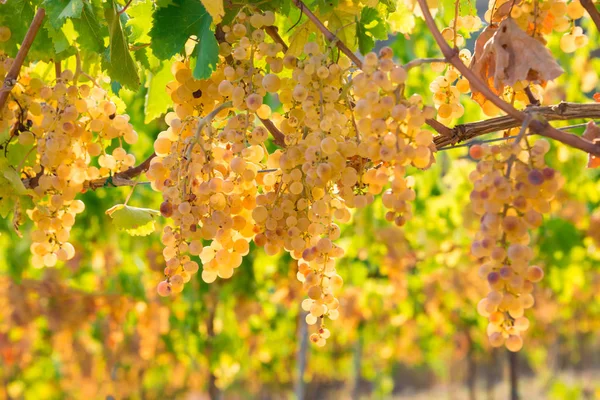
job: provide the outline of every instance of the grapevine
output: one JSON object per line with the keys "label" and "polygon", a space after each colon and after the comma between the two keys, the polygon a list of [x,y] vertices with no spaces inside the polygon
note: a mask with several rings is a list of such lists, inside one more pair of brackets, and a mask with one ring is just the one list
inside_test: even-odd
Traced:
{"label": "grapevine", "polygon": [[[17,38],[4,17],[0,22],[0,42],[5,44],[0,55],[0,131],[2,135],[2,208],[4,218],[10,210],[17,233],[26,215],[32,222],[29,264],[37,269],[59,266],[77,256],[70,234],[85,206],[82,195],[89,190],[138,184],[137,178],[144,173],[152,190],[161,196],[159,210],[130,207],[127,201],[106,211],[120,228],[136,236],[153,232],[158,214],[163,225],[160,237],[164,280],[155,283],[158,296],[181,294],[197,273],[207,285],[232,278],[256,246],[268,256],[288,253],[305,297],[299,304],[313,330],[309,340],[322,348],[335,330],[328,324],[343,315],[344,270],[340,266],[348,249],[343,243],[342,230],[353,223],[353,215],[382,202],[385,220],[399,229],[411,223],[421,204],[416,202],[419,174],[435,165],[439,151],[460,148],[460,142],[503,131],[502,144],[468,142],[470,160],[477,162],[469,175],[471,210],[479,222],[470,250],[480,277],[487,281],[490,290],[476,310],[489,320],[487,332],[491,346],[519,351],[530,323],[524,311],[534,306],[534,285],[545,276],[531,244],[566,180],[547,160],[553,150],[548,138],[588,154],[588,168],[598,167],[600,132],[592,120],[600,118],[600,103],[559,102],[553,91],[564,70],[549,48],[551,42],[566,55],[589,48],[592,24],[600,25],[600,15],[591,1],[491,1],[481,17],[460,2],[434,7],[424,0],[402,5],[410,18],[422,18],[443,57],[416,58],[401,64],[393,47],[381,46],[374,52],[375,38],[392,25],[390,16],[399,11],[387,3],[358,10],[358,2],[331,5],[332,9],[296,0],[284,2],[300,16],[301,25],[294,26],[276,2],[225,5],[220,1],[187,5],[202,16],[178,35],[163,25],[167,20],[186,17],[183,1],[167,6],[152,5],[154,25],[148,34],[136,25],[136,4],[108,2],[104,7],[109,33],[95,44],[82,41],[46,59],[36,61],[35,35],[56,37],[68,18],[77,30],[82,10],[66,16],[33,1],[37,12],[23,38]],[[118,92],[135,93],[143,79],[140,69],[149,77],[156,73],[167,83],[161,86],[160,134],[151,138],[154,152],[136,167],[138,134]],[[408,254],[395,254],[390,243],[383,269],[399,289],[406,271],[394,271],[392,263],[418,264],[408,245],[402,246]],[[411,78],[424,71],[433,72],[427,91],[415,93]],[[583,125],[553,126],[550,121],[585,119],[583,136],[568,132]],[[348,25],[356,24],[357,43],[349,43]],[[489,119],[473,122],[467,110],[476,110]],[[432,11],[443,11],[445,28],[440,29]],[[352,16],[350,24],[341,23],[336,9]],[[100,61],[89,46],[106,50]],[[591,226],[587,233],[597,245],[598,233]],[[471,50],[466,46],[469,35],[478,35]],[[43,65],[54,66],[55,76],[42,71]],[[129,43],[129,39],[148,39],[149,43]],[[591,23],[581,25],[589,14]]]}

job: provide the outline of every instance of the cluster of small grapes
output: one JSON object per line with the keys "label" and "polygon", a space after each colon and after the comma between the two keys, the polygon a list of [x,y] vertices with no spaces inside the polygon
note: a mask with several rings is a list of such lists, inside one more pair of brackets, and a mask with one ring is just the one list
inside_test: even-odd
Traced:
{"label": "cluster of small grapes", "polygon": [[[279,54],[282,50],[281,44],[265,42],[265,34],[261,27],[274,23],[274,14],[268,12],[249,16],[240,12],[232,25],[222,26],[226,42],[220,43],[220,54],[226,60],[231,57],[235,64],[222,63],[208,80],[195,80],[187,62],[174,63],[172,69],[175,80],[167,85],[167,91],[174,103],[174,113],[167,114],[166,119],[169,128],[159,134],[154,146],[157,157],[153,159],[147,174],[152,181],[153,188],[163,193],[162,215],[172,219],[174,225],[165,227],[162,240],[165,247],[163,254],[166,260],[165,280],[158,285],[159,294],[164,296],[182,291],[183,286],[199,268],[198,263],[191,260],[190,256],[199,256],[203,266],[202,279],[209,283],[220,277],[227,280],[242,263],[242,257],[249,252],[249,242],[257,233],[253,221],[268,222],[266,217],[261,221],[266,205],[272,202],[280,183],[273,174],[263,172],[266,167],[274,164],[279,154],[268,155],[264,144],[269,132],[262,126],[257,126],[258,118],[269,118],[271,110],[263,101],[264,96],[279,89],[280,81],[278,76],[272,73],[267,74],[254,64],[268,64],[271,72],[282,70],[283,61]],[[203,247],[202,240],[210,240],[211,244]],[[262,186],[263,194],[257,194],[257,186]],[[220,113],[228,116],[224,121]]]}
{"label": "cluster of small grapes", "polygon": [[499,11],[510,12],[510,17],[525,31],[533,35],[540,36],[549,34],[553,31],[560,32],[566,32],[562,38],[560,44],[560,49],[566,53],[570,53],[588,44],[588,39],[581,27],[575,26],[574,22],[584,16],[585,10],[579,0],[552,0],[539,2],[527,1],[518,3],[514,3],[509,0],[490,1],[489,9],[486,13],[485,19],[489,22],[493,11],[496,16]]}
{"label": "cluster of small grapes", "polygon": [[478,16],[470,15],[466,15],[464,16],[458,15],[456,19],[452,19],[449,24],[449,27],[444,28],[441,33],[445,40],[449,42],[453,47],[460,48],[466,44],[465,38],[459,31],[465,32],[469,34],[480,30],[482,26],[482,21]]}
{"label": "cluster of small grapes", "polygon": [[[460,102],[460,95],[470,91],[470,86],[468,80],[461,76],[455,67],[441,63],[434,63],[431,69],[444,74],[435,78],[428,88],[433,94],[433,100],[437,110],[437,119],[444,124],[450,124],[453,119],[462,117],[464,113],[464,108]],[[463,49],[458,53],[461,60],[468,66],[471,61],[471,52],[467,49]]]}
{"label": "cluster of small grapes", "polygon": [[[343,256],[344,250],[333,242],[341,236],[337,222],[347,222],[351,217],[350,208],[367,206],[390,185],[383,195],[388,219],[401,226],[411,217],[410,202],[415,196],[412,179],[406,177],[406,166],[426,168],[433,162],[433,134],[422,129],[426,119],[435,116],[434,108],[423,107],[421,97],[402,98],[401,91],[407,72],[392,61],[392,49],[384,48],[378,57],[374,52],[365,56],[363,71],[354,71],[347,57],[332,62],[328,50],[311,41],[305,45],[302,56],[281,55],[282,44],[266,42],[263,27],[273,23],[272,13],[248,15],[240,13],[233,23],[222,27],[225,40],[219,45],[222,61],[208,80],[195,80],[187,62],[175,63],[172,71],[176,79],[166,87],[174,103],[174,112],[167,115],[168,129],[160,134],[154,145],[156,154],[147,173],[155,190],[163,192],[162,215],[172,219],[173,224],[165,228],[163,235],[166,280],[159,284],[158,293],[164,296],[181,291],[184,284],[200,267],[190,257],[199,255],[202,265],[202,278],[207,282],[230,277],[248,252],[251,239],[270,256],[286,250],[298,261],[298,276],[309,296],[301,305],[308,313],[306,320],[311,325],[320,322],[319,333],[310,340],[323,346],[330,332],[324,328],[324,318],[337,319],[339,302],[335,294],[344,281],[336,272],[335,260]],[[268,154],[264,144],[268,137],[267,128],[255,124],[270,117],[285,138],[284,148]],[[262,100],[267,93],[277,94],[283,113],[274,113]]]}
{"label": "cluster of small grapes", "polygon": [[[437,112],[437,119],[444,124],[449,125],[453,119],[460,118],[464,113],[464,108],[460,102],[460,94],[468,93],[470,90],[470,86],[467,80],[452,66],[442,62],[432,64],[432,70],[441,74],[432,81],[429,88],[433,94],[433,99]],[[458,31],[469,33],[481,30],[482,22],[478,16],[465,15],[467,16],[459,16],[455,19],[451,20],[448,27],[443,29],[441,33],[445,40],[458,49],[466,45],[464,36]],[[468,49],[462,49],[459,53],[459,57],[466,65],[470,64],[472,55]]]}
{"label": "cluster of small grapes", "polygon": [[[107,97],[106,92],[101,89],[73,83],[75,77],[72,71],[66,69],[51,86],[27,71],[22,74],[12,92],[2,117],[2,124],[12,127],[12,138],[16,137],[19,145],[25,148],[27,155],[35,151],[34,161],[24,160],[21,173],[37,183],[33,187],[35,207],[27,212],[37,228],[32,231],[32,264],[36,267],[53,266],[59,261],[65,261],[74,257],[74,248],[68,241],[76,215],[84,210],[84,203],[74,198],[84,190],[85,181],[108,176],[128,168],[135,163],[135,158],[121,147],[122,141],[132,144],[137,140],[137,134],[128,122],[129,116],[116,114],[116,106]],[[120,144],[109,155],[105,152],[116,138]],[[97,157],[99,167],[92,165],[92,157]]]}
{"label": "cluster of small grapes", "polygon": [[475,145],[470,148],[470,155],[479,161],[470,178],[474,186],[471,196],[474,212],[481,217],[480,228],[471,247],[471,253],[481,261],[480,276],[488,281],[491,291],[478,305],[478,312],[489,319],[488,332],[491,345],[497,347],[505,344],[510,351],[519,351],[523,343],[521,334],[528,329],[529,323],[523,312],[534,305],[533,283],[540,281],[544,274],[540,266],[530,265],[534,255],[529,245],[531,238],[528,230],[538,228],[543,222],[542,214],[550,212],[550,202],[561,187],[563,180],[555,170],[546,166],[544,158],[550,147],[547,141],[539,140],[530,148],[524,149],[517,144],[509,143],[497,146]]}

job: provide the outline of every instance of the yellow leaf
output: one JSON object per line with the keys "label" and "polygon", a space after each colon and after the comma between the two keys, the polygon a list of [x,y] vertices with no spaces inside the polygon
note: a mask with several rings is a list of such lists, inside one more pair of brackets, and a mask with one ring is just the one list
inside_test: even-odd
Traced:
{"label": "yellow leaf", "polygon": [[328,29],[343,43],[351,50],[355,50],[357,42],[356,33],[356,22],[355,15],[342,11],[338,10],[333,11],[325,18],[328,22]]}
{"label": "yellow leaf", "polygon": [[297,57],[301,55],[303,51],[304,45],[308,42],[308,38],[310,33],[309,23],[311,22],[307,20],[306,22],[294,29],[286,55],[291,55]]}
{"label": "yellow leaf", "polygon": [[225,13],[224,9],[223,0],[200,0],[206,10],[210,14],[212,18],[214,23],[216,24],[220,23]]}

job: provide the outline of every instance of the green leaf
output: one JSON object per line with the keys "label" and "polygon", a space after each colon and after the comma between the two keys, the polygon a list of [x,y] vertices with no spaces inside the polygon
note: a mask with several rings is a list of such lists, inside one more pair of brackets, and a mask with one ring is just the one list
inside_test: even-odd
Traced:
{"label": "green leaf", "polygon": [[212,17],[207,13],[202,17],[201,22],[200,31],[198,35],[199,42],[196,46],[195,50],[197,54],[195,66],[193,70],[193,76],[197,79],[208,79],[216,68],[218,60],[219,47],[213,31],[210,28]]}
{"label": "green leaf", "polygon": [[27,191],[21,180],[18,172],[12,167],[7,164],[3,165],[0,165],[0,171],[2,172],[2,176],[7,180],[11,187],[13,192],[19,195],[24,195]]}
{"label": "green leaf", "polygon": [[140,63],[141,66],[145,69],[150,69],[150,63],[149,61],[147,48],[141,48],[134,51],[133,52],[135,60]]}
{"label": "green leaf", "polygon": [[155,74],[148,73],[147,85],[148,89],[145,101],[145,115],[144,122],[147,124],[167,111],[171,103],[169,97],[165,95],[165,88],[167,83],[173,79],[170,69],[171,62],[164,62],[161,69]]}
{"label": "green leaf", "polygon": [[[186,42],[191,35],[196,35],[200,39],[203,30],[203,26],[206,22],[206,16],[210,17],[202,5],[199,0],[175,0],[172,4],[167,7],[157,9],[154,13],[154,20],[150,35],[152,39],[152,50],[157,57],[163,60],[169,59],[174,55],[183,50]],[[176,28],[173,23],[177,24]]]}
{"label": "green leaf", "polygon": [[[29,25],[33,19],[35,11],[29,1],[21,0],[7,1],[4,4],[0,4],[0,26],[5,26],[9,28],[11,33],[10,39],[4,43],[0,43],[0,48],[13,57],[17,54],[17,50],[29,28]],[[34,41],[34,45],[38,38]]]}
{"label": "green leaf", "polygon": [[138,90],[140,83],[136,64],[130,52],[128,43],[117,8],[113,0],[105,4],[104,14],[109,26],[110,45],[107,54],[105,66],[111,78],[117,81],[129,89]]}
{"label": "green leaf", "polygon": [[389,36],[385,24],[376,9],[368,7],[364,7],[361,13],[360,19],[356,26],[356,35],[358,39],[359,49],[363,55],[372,50],[375,44],[374,39],[385,40]]}
{"label": "green leaf", "polygon": [[355,50],[357,42],[356,38],[354,25],[356,19],[355,15],[339,10],[334,10],[325,18],[328,22],[328,27],[330,31],[334,33],[339,40],[345,44],[351,50]]}
{"label": "green leaf", "polygon": [[557,253],[561,253],[563,257],[570,252],[572,248],[582,246],[582,235],[573,224],[565,220],[557,218],[553,218],[544,222],[539,231],[539,244],[540,254],[546,257],[553,257]]}
{"label": "green leaf", "polygon": [[131,29],[131,34],[129,38],[131,42],[148,43],[151,41],[150,37],[148,33],[152,27],[153,2],[149,1],[144,1],[131,6],[127,10],[127,14],[130,18],[127,22],[127,27]]}
{"label": "green leaf", "polygon": [[82,0],[45,0],[42,4],[46,11],[49,24],[56,29],[60,29],[68,17],[69,18],[80,18],[84,4]]}
{"label": "green leaf", "polygon": [[477,10],[474,4],[469,0],[440,0],[440,8],[444,11],[440,14],[446,25],[449,25],[450,21],[455,18],[455,14],[456,2],[458,2],[459,8],[459,16],[476,15]]}
{"label": "green leaf", "polygon": [[92,52],[100,53],[104,51],[104,37],[108,34],[105,27],[99,23],[97,15],[98,13],[93,4],[85,2],[80,18],[72,20],[75,29],[79,35],[78,42],[82,49],[88,50]]}
{"label": "green leaf", "polygon": [[415,26],[415,19],[413,11],[408,8],[404,2],[398,2],[395,11],[389,14],[386,20],[389,25],[391,33],[399,32],[403,34],[411,34]]}
{"label": "green leaf", "polygon": [[9,164],[8,160],[2,156],[0,159],[0,217],[6,218],[13,209],[15,202],[18,198],[18,196],[26,194],[27,190],[23,184],[17,171],[11,166]]}
{"label": "green leaf", "polygon": [[61,29],[55,29],[52,27],[48,27],[48,35],[52,40],[54,51],[57,55],[56,60],[60,60],[69,56],[66,54],[60,54],[67,51],[71,46],[66,36]]}
{"label": "green leaf", "polygon": [[160,215],[159,211],[151,209],[133,207],[122,204],[119,204],[112,207],[105,212],[111,217],[115,226],[120,229],[125,231],[133,236],[145,236],[155,231],[155,221],[154,217]]}

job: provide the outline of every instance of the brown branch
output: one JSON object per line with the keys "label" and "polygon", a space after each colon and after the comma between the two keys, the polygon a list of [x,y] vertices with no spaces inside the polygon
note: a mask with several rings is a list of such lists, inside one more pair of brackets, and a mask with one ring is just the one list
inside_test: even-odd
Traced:
{"label": "brown branch", "polygon": [[[116,187],[123,186],[132,186],[136,183],[130,179],[138,176],[148,170],[152,159],[157,155],[153,152],[149,157],[140,164],[118,173],[111,177],[104,178],[100,178],[84,182],[83,186],[85,190],[90,189],[94,190],[109,185]],[[24,179],[23,183],[26,188],[34,188],[38,185],[39,177],[37,174],[35,177]]]}
{"label": "brown branch", "polygon": [[16,83],[16,81],[23,63],[36,35],[42,24],[45,15],[45,11],[43,8],[39,8],[34,17],[10,69],[5,78],[2,90],[0,90],[0,110],[3,108],[8,98],[10,92]]}
{"label": "brown branch", "polygon": [[342,42],[337,38],[335,34],[328,30],[323,24],[301,0],[293,0],[294,5],[312,21],[322,33],[328,41],[334,44],[349,58],[353,61],[356,66],[362,69],[362,61]]}
{"label": "brown branch", "polygon": [[[458,125],[451,129],[444,126],[450,132],[441,130],[431,124],[429,125],[442,134],[435,137],[435,143],[437,148],[453,145],[485,134],[501,131],[521,126],[522,122],[515,119],[509,116],[502,116],[496,118]],[[600,118],[600,103],[591,103],[583,104],[562,102],[558,104],[550,106],[532,106],[527,108],[527,110],[543,117],[548,121],[582,119],[596,119]],[[439,124],[436,120],[432,121]]]}
{"label": "brown branch", "polygon": [[468,80],[472,87],[476,91],[480,92],[495,105],[512,117],[521,121],[525,120],[525,115],[500,98],[490,90],[491,89],[460,60],[458,53],[458,49],[452,49],[443,37],[436,24],[427,5],[426,0],[418,0],[421,9],[426,23],[434,38],[445,58],[451,64]]}
{"label": "brown branch", "polygon": [[581,5],[584,7],[592,19],[598,30],[599,32],[600,30],[600,13],[596,7],[593,2],[593,0],[580,0]]}
{"label": "brown branch", "polygon": [[84,185],[84,189],[90,189],[95,190],[108,184],[115,187],[124,186],[133,186],[137,183],[131,180],[131,179],[140,175],[148,170],[152,160],[157,155],[153,152],[148,158],[138,165],[116,174],[110,178],[101,178],[85,182]]}
{"label": "brown branch", "polygon": [[267,119],[263,119],[261,118],[260,120],[268,131],[270,132],[274,139],[274,143],[283,148],[287,147],[286,143],[285,142],[285,136],[275,125],[271,120]]}
{"label": "brown branch", "polygon": [[[426,23],[444,56],[469,82],[474,90],[482,93],[485,97],[499,108],[504,111],[511,117],[521,123],[527,118],[526,113],[519,111],[492,92],[491,89],[460,60],[457,49],[452,49],[446,42],[438,28],[432,16],[428,6],[425,0],[418,0],[421,9]],[[530,124],[530,128],[537,134],[559,141],[572,147],[577,148],[591,154],[600,156],[600,144],[595,144],[587,140],[575,135],[560,131],[554,128],[545,121],[533,120]]]}
{"label": "brown branch", "polygon": [[278,33],[278,28],[274,26],[265,26],[263,29],[275,42],[281,44],[283,48],[283,53],[287,52],[288,48],[288,46]]}

